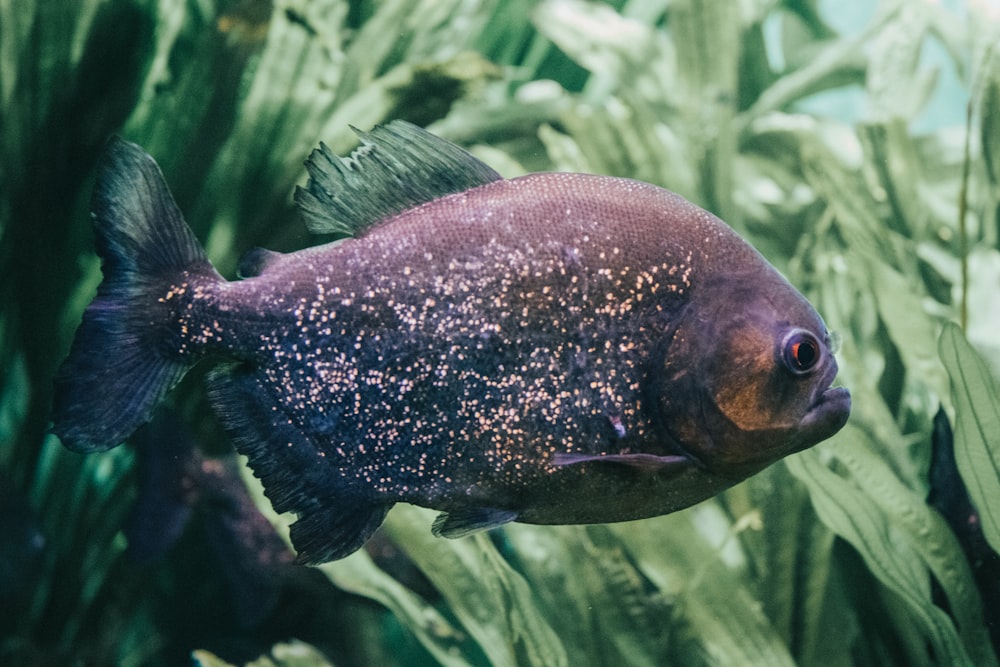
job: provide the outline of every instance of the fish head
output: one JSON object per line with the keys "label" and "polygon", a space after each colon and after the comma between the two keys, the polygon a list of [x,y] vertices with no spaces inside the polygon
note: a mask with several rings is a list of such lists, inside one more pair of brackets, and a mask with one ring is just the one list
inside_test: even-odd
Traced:
{"label": "fish head", "polygon": [[743,478],[786,456],[831,437],[845,425],[850,411],[850,394],[845,388],[831,386],[838,372],[832,336],[811,304],[774,271],[744,275],[731,275],[704,286],[694,298],[672,339],[658,401],[668,430],[686,453],[714,473]]}

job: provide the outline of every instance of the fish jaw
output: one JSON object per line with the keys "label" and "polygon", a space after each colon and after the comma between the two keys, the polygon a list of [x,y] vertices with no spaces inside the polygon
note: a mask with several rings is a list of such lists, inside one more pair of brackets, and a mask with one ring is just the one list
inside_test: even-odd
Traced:
{"label": "fish jaw", "polygon": [[834,387],[833,383],[839,372],[838,366],[831,356],[830,363],[825,368],[819,381],[812,401],[799,423],[801,444],[792,451],[801,451],[831,437],[845,425],[850,414],[852,403],[849,391],[844,387]]}
{"label": "fish jaw", "polygon": [[819,393],[818,397],[806,413],[801,422],[803,439],[800,445],[795,451],[800,451],[831,437],[843,428],[848,420],[850,414],[852,403],[850,392],[844,387],[835,387],[831,386]]}

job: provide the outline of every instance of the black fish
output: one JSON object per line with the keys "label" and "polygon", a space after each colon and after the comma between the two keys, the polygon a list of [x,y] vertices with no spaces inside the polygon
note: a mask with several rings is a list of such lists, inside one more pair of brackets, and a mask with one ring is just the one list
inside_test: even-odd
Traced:
{"label": "black fish", "polygon": [[100,167],[92,209],[104,278],[56,380],[54,431],[71,450],[102,451],[128,438],[190,365],[207,355],[232,359],[209,378],[212,405],[259,477],[276,510],[297,513],[291,536],[303,563],[344,557],[362,546],[397,501],[443,510],[432,530],[449,538],[515,521],[540,524],[612,522],[661,515],[704,500],[778,460],[833,435],[847,420],[851,400],[845,388],[830,388],[837,371],[826,326],[806,300],[724,223],[671,192],[632,180],[580,174],[533,174],[508,181],[458,147],[404,122],[394,122],[361,135],[364,145],[345,161],[321,145],[307,164],[311,180],[296,198],[313,232],[350,232],[355,238],[287,254],[253,250],[240,266],[244,280],[229,283],[216,272],[183,220],[154,161],[135,145],[113,139]]}
{"label": "black fish", "polygon": [[[980,513],[970,497],[955,460],[954,435],[945,410],[940,406],[933,420],[930,467],[928,474],[930,490],[926,501],[943,516],[955,535],[966,557],[982,601],[983,619],[989,632],[994,650],[1000,652],[1000,555],[993,550],[984,535]],[[932,591],[935,603],[951,614],[946,596],[937,581],[932,580]]]}
{"label": "black fish", "polygon": [[206,458],[197,450],[193,439],[176,414],[161,407],[149,423],[137,430],[132,439],[136,449],[137,497],[123,530],[128,542],[127,554],[137,563],[150,563],[164,556],[181,537],[193,514],[197,514],[205,540],[218,563],[232,600],[237,621],[242,628],[256,627],[276,607],[293,555],[267,519],[258,510],[242,481],[236,453],[222,458]]}
{"label": "black fish", "polygon": [[11,643],[10,632],[23,625],[22,621],[31,616],[32,601],[38,590],[44,586],[42,580],[46,570],[46,551],[47,541],[40,522],[32,508],[29,499],[17,491],[12,479],[0,472],[0,648],[0,655],[16,655],[15,642]]}

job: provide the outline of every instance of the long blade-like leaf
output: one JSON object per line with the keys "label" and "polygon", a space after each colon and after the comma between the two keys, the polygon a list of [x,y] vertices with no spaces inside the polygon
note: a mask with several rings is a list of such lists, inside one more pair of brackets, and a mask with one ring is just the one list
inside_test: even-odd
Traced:
{"label": "long blade-like leaf", "polygon": [[952,381],[952,396],[955,412],[955,455],[957,466],[974,504],[979,512],[984,535],[993,549],[1000,553],[1000,402],[995,383],[982,359],[970,345],[956,324],[949,323],[944,328],[939,343],[940,354]]}

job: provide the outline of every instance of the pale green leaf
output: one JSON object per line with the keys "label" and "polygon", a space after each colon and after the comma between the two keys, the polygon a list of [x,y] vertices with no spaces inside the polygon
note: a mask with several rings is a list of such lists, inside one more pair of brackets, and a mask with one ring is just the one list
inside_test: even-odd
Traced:
{"label": "pale green leaf", "polygon": [[895,118],[912,119],[920,110],[929,96],[934,80],[932,75],[918,72],[919,58],[929,25],[930,13],[925,7],[926,3],[896,2],[887,4],[891,9],[893,20],[886,23],[872,42],[872,50],[866,85],[869,103],[869,116],[874,120],[885,121]]}
{"label": "pale green leaf", "polygon": [[687,512],[635,523],[614,525],[610,529],[622,539],[624,547],[643,574],[661,591],[675,600],[680,645],[670,652],[680,664],[690,664],[697,654],[707,656],[708,664],[754,665],[794,665],[786,645],[761,611],[761,606],[748,589],[745,580],[722,560],[718,547],[711,546],[693,527],[691,513]]}
{"label": "pale green leaf", "polygon": [[989,76],[985,78],[980,92],[981,126],[980,132],[983,145],[983,156],[988,175],[995,191],[1000,191],[1000,53],[989,62],[994,66]]}
{"label": "pale green leaf", "polygon": [[[299,641],[293,641],[276,645],[270,650],[270,655],[263,655],[255,659],[241,664],[245,667],[333,667],[333,663],[329,661],[315,648]],[[208,650],[197,650],[192,653],[191,657],[196,667],[236,667],[231,663],[227,662]]]}
{"label": "pale green leaf", "polygon": [[981,358],[972,348],[956,324],[945,324],[940,340],[940,355],[951,377],[952,398],[955,415],[954,433],[956,462],[971,499],[978,510],[984,535],[993,549],[1000,553],[1000,402],[995,381]]}
{"label": "pale green leaf", "polygon": [[748,559],[747,571],[754,572],[758,590],[768,592],[760,597],[763,608],[775,629],[787,644],[800,665],[848,666],[852,664],[851,645],[861,631],[856,616],[847,603],[836,576],[833,549],[835,536],[816,516],[805,487],[797,482],[784,465],[774,465],[726,493],[723,500],[733,517],[759,517],[759,523],[739,533],[739,543],[743,545]]}
{"label": "pale green leaf", "polygon": [[[1000,377],[1000,338],[997,334],[1000,329],[1000,292],[997,288],[1000,284],[1000,250],[978,246],[970,251],[966,258],[970,279],[968,287],[969,304],[975,304],[968,314],[968,320],[965,336],[982,358],[994,377]],[[960,298],[961,284],[956,280],[952,288],[952,297],[957,304]]]}
{"label": "pale green leaf", "polygon": [[903,274],[882,263],[871,263],[874,282],[874,291],[882,320],[900,355],[907,370],[919,378],[921,383],[939,396],[947,395],[948,380],[937,354],[934,333],[936,320],[925,311],[920,293],[912,288],[910,282]]}
{"label": "pale green leaf", "polygon": [[343,590],[372,599],[390,610],[400,622],[408,628],[440,665],[459,667],[467,663],[463,655],[465,641],[462,633],[455,628],[432,606],[377,567],[365,551],[359,551],[342,560],[324,564],[318,568],[335,584]]}
{"label": "pale green leaf", "polygon": [[623,664],[656,666],[667,661],[671,624],[670,609],[665,596],[652,591],[621,543],[603,526],[530,526],[514,524],[504,529],[507,540],[516,553],[515,567],[521,571],[536,591],[542,610],[560,637],[574,637],[573,641],[564,642],[570,664]]}
{"label": "pale green leaf", "polygon": [[384,529],[401,547],[439,591],[464,630],[472,636],[493,665],[567,665],[567,657],[561,641],[540,611],[534,594],[528,582],[503,559],[484,532],[454,540],[435,537],[429,532],[434,513],[409,505],[398,505],[387,519]]}
{"label": "pale green leaf", "polygon": [[[906,615],[916,624],[914,628],[947,664],[997,664],[980,619],[980,601],[959,545],[945,522],[915,493],[903,485],[888,466],[874,453],[871,442],[863,431],[849,423],[836,440],[836,448],[831,451],[846,469],[845,476],[822,464],[816,450],[787,459],[788,468],[807,484],[817,513],[826,525],[856,548],[871,571],[886,587],[898,596]],[[931,572],[941,585],[957,618],[955,623],[932,600],[930,584]]]}

